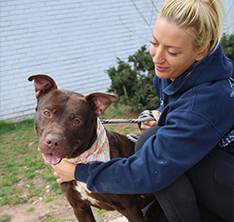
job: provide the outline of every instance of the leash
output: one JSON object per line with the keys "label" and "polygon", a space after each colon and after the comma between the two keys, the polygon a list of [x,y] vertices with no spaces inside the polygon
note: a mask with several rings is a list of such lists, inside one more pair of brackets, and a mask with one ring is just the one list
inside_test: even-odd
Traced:
{"label": "leash", "polygon": [[[141,131],[140,126],[141,122],[149,121],[154,120],[155,120],[153,116],[154,115],[150,115],[148,114],[146,115],[139,115],[138,119],[101,119],[101,123],[103,124],[118,123],[137,123],[138,125],[138,127]],[[132,141],[134,143],[136,143],[139,136],[139,135],[132,134],[128,134],[126,135],[128,139]]]}
{"label": "leash", "polygon": [[[155,120],[151,110],[146,110],[142,112],[141,112],[138,117],[137,119],[101,119],[101,123],[103,124],[118,123],[137,123],[138,125],[139,130],[141,131],[141,122],[150,121]],[[139,135],[129,134],[127,135],[126,135],[132,142],[136,143],[137,139],[138,139]]]}
{"label": "leash", "polygon": [[142,122],[155,120],[153,115],[152,112],[153,111],[148,110],[144,110],[146,111],[141,112],[138,117],[137,119],[103,119],[101,120],[102,124],[119,123],[137,123],[140,130],[141,121]]}
{"label": "leash", "polygon": [[101,119],[101,123],[103,124],[118,123],[141,123],[141,122],[154,120],[154,118],[152,117],[144,117],[146,118],[131,119]]}
{"label": "leash", "polygon": [[[141,131],[141,122],[149,121],[154,120],[155,120],[153,114],[152,116],[152,112],[148,110],[146,110],[139,114],[138,119],[102,119],[100,120],[102,124],[119,123],[137,123],[138,125],[138,127]],[[140,135],[131,134],[127,134],[126,137],[134,143],[136,143],[139,136]]]}

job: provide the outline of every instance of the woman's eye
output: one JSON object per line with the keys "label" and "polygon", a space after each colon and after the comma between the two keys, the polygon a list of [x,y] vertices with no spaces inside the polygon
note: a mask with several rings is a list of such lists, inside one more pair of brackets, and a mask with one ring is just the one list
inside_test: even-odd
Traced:
{"label": "woman's eye", "polygon": [[78,125],[80,122],[80,120],[76,118],[76,119],[73,120],[73,124]]}
{"label": "woman's eye", "polygon": [[175,56],[178,54],[176,53],[175,53],[168,51],[169,54]]}
{"label": "woman's eye", "polygon": [[157,46],[157,43],[152,41],[149,42],[154,46]]}
{"label": "woman's eye", "polygon": [[44,110],[44,115],[50,117],[51,115],[50,111],[46,110],[45,112]]}

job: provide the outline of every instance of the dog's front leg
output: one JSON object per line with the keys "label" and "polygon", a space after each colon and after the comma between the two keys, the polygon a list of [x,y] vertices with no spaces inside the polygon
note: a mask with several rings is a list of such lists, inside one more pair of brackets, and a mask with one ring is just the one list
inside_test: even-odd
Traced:
{"label": "dog's front leg", "polygon": [[79,192],[78,192],[76,188],[77,184],[75,181],[69,181],[71,182],[67,182],[60,184],[60,187],[63,193],[66,197],[70,204],[73,208],[73,210],[79,222],[95,222],[95,218],[94,217],[91,209],[89,205],[86,204],[84,200],[83,201]]}

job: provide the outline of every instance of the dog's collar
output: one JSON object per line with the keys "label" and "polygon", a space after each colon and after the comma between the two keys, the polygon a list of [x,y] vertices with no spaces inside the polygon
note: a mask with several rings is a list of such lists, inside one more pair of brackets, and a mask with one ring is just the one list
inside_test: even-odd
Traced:
{"label": "dog's collar", "polygon": [[66,160],[74,164],[83,163],[90,163],[98,161],[106,162],[106,161],[110,160],[110,154],[109,141],[107,137],[105,129],[100,120],[101,119],[97,119],[97,138],[96,140],[90,148],[79,156],[75,158],[67,159]]}

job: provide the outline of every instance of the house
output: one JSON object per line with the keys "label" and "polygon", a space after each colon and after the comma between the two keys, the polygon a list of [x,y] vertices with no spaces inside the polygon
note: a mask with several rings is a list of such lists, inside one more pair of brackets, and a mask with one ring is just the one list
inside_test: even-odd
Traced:
{"label": "house", "polygon": [[[27,78],[32,75],[39,74],[45,74],[49,75],[56,80],[59,88],[78,92],[85,95],[95,91],[106,92],[110,85],[110,80],[105,70],[112,66],[116,66],[117,56],[122,60],[126,60],[128,56],[133,54],[143,45],[149,45],[149,40],[151,40],[151,31],[149,27],[154,25],[156,18],[156,13],[151,0],[82,0],[68,0],[64,1],[56,0],[9,0],[0,2],[1,13],[0,48],[1,59],[0,68],[0,120],[10,120],[15,121],[33,116],[35,112],[36,102],[33,84],[28,82]],[[226,0],[224,5],[228,10],[225,22],[225,27],[229,34],[233,32],[233,14],[234,7],[232,1]],[[156,8],[159,8],[163,0],[154,2]],[[144,20],[148,22],[147,26]]]}

